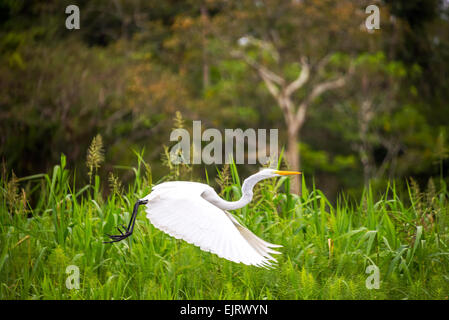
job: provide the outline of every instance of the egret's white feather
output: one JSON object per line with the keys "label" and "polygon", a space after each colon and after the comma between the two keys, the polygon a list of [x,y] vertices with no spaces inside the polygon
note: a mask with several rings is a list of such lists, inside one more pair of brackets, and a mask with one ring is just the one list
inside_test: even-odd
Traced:
{"label": "egret's white feather", "polygon": [[228,260],[249,265],[268,267],[275,260],[270,254],[280,253],[269,248],[281,246],[268,243],[259,238],[246,228],[241,225],[230,213],[226,212],[202,197],[203,192],[216,192],[209,186],[201,183],[176,181],[163,183],[154,187],[151,193],[143,199],[148,200],[146,207],[147,217],[156,228],[178,239],[182,239],[199,247],[204,251],[208,251]]}

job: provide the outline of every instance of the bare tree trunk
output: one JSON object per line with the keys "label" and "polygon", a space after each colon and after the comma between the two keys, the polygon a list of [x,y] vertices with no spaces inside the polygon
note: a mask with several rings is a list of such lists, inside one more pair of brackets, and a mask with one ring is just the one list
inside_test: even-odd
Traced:
{"label": "bare tree trunk", "polygon": [[[300,151],[298,145],[299,141],[298,137],[298,133],[295,129],[294,133],[290,130],[288,130],[287,151],[287,161],[289,166],[291,170],[295,170],[295,171],[300,169]],[[290,192],[292,193],[301,195],[301,185],[300,180],[301,182],[300,175],[291,177],[291,188]]]}
{"label": "bare tree trunk", "polygon": [[[361,103],[361,107],[358,115],[359,127],[359,135],[361,142],[359,148],[359,153],[361,162],[363,167],[364,183],[367,188],[370,180],[372,178],[374,163],[372,156],[372,150],[371,145],[368,140],[368,135],[370,124],[374,116],[372,100],[366,99]],[[367,79],[365,76],[362,80],[364,91],[367,87]]]}

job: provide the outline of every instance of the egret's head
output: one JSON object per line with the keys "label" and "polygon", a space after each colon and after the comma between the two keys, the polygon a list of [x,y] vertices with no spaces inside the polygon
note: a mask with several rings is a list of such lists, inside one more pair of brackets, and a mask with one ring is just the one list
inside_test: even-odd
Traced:
{"label": "egret's head", "polygon": [[301,174],[301,172],[295,171],[285,171],[273,169],[263,169],[259,171],[258,175],[264,179],[267,178],[277,177],[282,176],[297,175]]}
{"label": "egret's head", "polygon": [[295,175],[301,174],[301,172],[293,171],[284,171],[273,169],[262,169],[257,173],[247,178],[244,182],[242,186],[242,193],[245,195],[252,197],[252,190],[255,184],[262,180],[270,178],[272,178],[284,176]]}

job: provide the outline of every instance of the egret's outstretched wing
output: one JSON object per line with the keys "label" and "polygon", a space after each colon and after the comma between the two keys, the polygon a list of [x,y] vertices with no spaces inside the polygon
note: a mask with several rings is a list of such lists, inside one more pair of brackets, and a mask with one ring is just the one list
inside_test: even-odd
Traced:
{"label": "egret's outstretched wing", "polygon": [[182,239],[201,248],[202,250],[214,253],[221,257],[234,262],[258,266],[269,266],[274,259],[269,253],[278,253],[268,247],[277,247],[264,241],[242,226],[228,213],[218,208],[200,196],[204,191],[213,189],[207,185],[191,182],[167,182],[155,187],[150,195],[144,199],[150,200],[146,206],[147,217],[155,227],[178,239]]}

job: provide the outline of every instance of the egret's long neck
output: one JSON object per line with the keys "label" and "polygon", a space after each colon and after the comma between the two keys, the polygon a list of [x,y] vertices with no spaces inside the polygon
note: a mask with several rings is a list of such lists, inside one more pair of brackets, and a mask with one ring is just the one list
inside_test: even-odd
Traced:
{"label": "egret's long neck", "polygon": [[215,193],[212,195],[208,195],[207,200],[209,201],[218,207],[224,210],[233,210],[241,208],[248,204],[252,200],[253,196],[253,189],[256,183],[266,178],[256,174],[251,176],[245,180],[242,186],[242,196],[239,200],[235,201],[227,201],[222,199]]}

